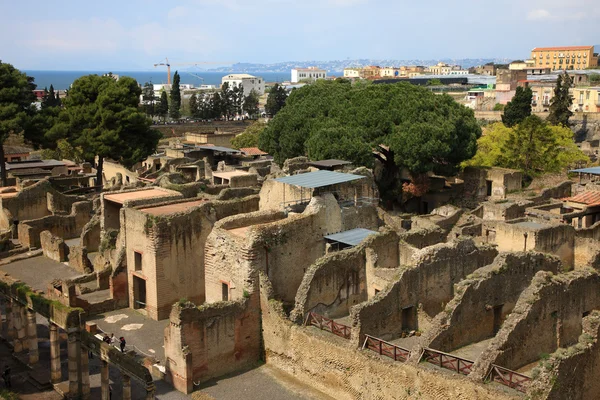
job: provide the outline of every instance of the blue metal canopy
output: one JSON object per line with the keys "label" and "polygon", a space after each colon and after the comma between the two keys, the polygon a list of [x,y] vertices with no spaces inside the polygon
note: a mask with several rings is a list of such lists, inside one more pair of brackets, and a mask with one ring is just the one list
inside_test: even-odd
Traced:
{"label": "blue metal canopy", "polygon": [[359,244],[367,237],[372,234],[376,234],[378,232],[362,228],[358,228],[350,230],[330,235],[325,236],[325,239],[336,242],[342,243],[351,246],[355,246]]}
{"label": "blue metal canopy", "polygon": [[365,178],[364,176],[351,174],[342,173],[324,170],[319,170],[319,171],[283,177],[274,180],[280,182],[287,184],[305,188],[317,188],[339,184]]}
{"label": "blue metal canopy", "polygon": [[571,172],[584,173],[596,175],[600,175],[600,167],[589,167],[591,168],[587,168],[572,170],[568,172]]}

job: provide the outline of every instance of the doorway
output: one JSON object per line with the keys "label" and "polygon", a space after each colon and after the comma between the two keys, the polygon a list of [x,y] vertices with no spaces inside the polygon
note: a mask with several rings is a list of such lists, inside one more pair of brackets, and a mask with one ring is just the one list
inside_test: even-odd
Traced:
{"label": "doorway", "polygon": [[416,329],[415,309],[412,305],[411,307],[407,307],[402,309],[402,330],[406,330],[410,331]]}
{"label": "doorway", "polygon": [[486,180],[486,196],[492,196],[492,183],[494,183],[490,180]]}
{"label": "doorway", "polygon": [[502,317],[502,313],[503,305],[498,305],[500,306],[494,306],[493,310],[494,314],[493,319],[494,317],[493,324],[493,334],[496,335],[498,331],[499,331],[503,321]]}
{"label": "doorway", "polygon": [[228,301],[229,299],[229,285],[226,283],[222,282],[222,301]]}
{"label": "doorway", "polygon": [[134,309],[146,309],[146,280],[139,277],[133,274],[133,281],[134,303]]}

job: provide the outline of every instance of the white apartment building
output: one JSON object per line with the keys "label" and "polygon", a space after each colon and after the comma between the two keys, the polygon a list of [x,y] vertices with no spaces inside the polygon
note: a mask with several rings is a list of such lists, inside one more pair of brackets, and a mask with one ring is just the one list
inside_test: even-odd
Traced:
{"label": "white apartment building", "polygon": [[389,78],[400,77],[400,70],[399,68],[389,67],[384,67],[380,69],[380,75],[383,79],[384,77]]}
{"label": "white apartment building", "polygon": [[265,91],[265,84],[264,80],[260,77],[256,77],[248,74],[232,74],[222,77],[222,84],[228,83],[231,88],[236,87],[243,87],[243,92],[246,96],[254,89],[259,95],[263,95]]}
{"label": "white apartment building", "polygon": [[361,75],[362,68],[344,68],[344,77],[347,78],[359,78]]}
{"label": "white apartment building", "polygon": [[468,70],[464,70],[460,69],[462,70],[453,70],[449,71],[448,75],[468,75],[469,71]]}
{"label": "white apartment building", "polygon": [[303,81],[311,81],[319,79],[327,79],[327,71],[316,67],[309,67],[307,68],[296,68],[291,70],[291,83],[297,83]]}

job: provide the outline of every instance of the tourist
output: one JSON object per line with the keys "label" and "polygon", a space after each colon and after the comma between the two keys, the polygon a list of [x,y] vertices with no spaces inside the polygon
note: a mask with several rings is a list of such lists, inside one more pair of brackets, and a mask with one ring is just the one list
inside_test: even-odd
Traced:
{"label": "tourist", "polygon": [[6,365],[5,368],[4,373],[3,371],[2,377],[4,381],[6,388],[10,388],[12,387],[11,382],[11,371],[10,366]]}
{"label": "tourist", "polygon": [[116,339],[113,332],[112,334],[111,332],[110,341],[109,343],[112,345],[116,345],[117,340]]}
{"label": "tourist", "polygon": [[125,353],[124,352],[125,346],[126,346],[126,342],[124,338],[125,337],[120,337],[120,346],[121,352]]}
{"label": "tourist", "polygon": [[103,339],[104,342],[108,344],[112,343],[111,342],[110,337],[108,336],[109,335],[105,333]]}

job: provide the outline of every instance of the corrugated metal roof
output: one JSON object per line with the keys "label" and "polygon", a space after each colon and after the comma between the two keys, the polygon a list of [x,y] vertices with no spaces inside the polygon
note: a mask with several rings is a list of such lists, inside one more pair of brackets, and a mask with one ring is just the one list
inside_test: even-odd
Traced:
{"label": "corrugated metal roof", "polygon": [[596,175],[600,175],[600,167],[589,167],[591,168],[587,168],[572,170],[570,172],[584,173]]}
{"label": "corrugated metal roof", "polygon": [[564,200],[577,203],[585,204],[591,206],[600,205],[600,191],[586,191],[565,199]]}
{"label": "corrugated metal roof", "polygon": [[241,153],[239,152],[241,151],[230,148],[220,146],[208,145],[204,145],[195,147],[197,149],[207,150],[219,152],[230,153]]}
{"label": "corrugated metal roof", "polygon": [[312,161],[307,164],[314,166],[326,167],[330,167],[353,164],[351,162],[342,160],[334,159],[330,159],[326,160]]}
{"label": "corrugated metal roof", "polygon": [[353,246],[360,244],[365,238],[372,234],[376,234],[378,232],[362,228],[358,228],[350,230],[330,235],[325,236],[325,239]]}
{"label": "corrugated metal roof", "polygon": [[295,186],[306,188],[316,188],[334,185],[365,178],[364,176],[335,172],[324,170],[313,172],[289,176],[275,179],[276,181]]}

